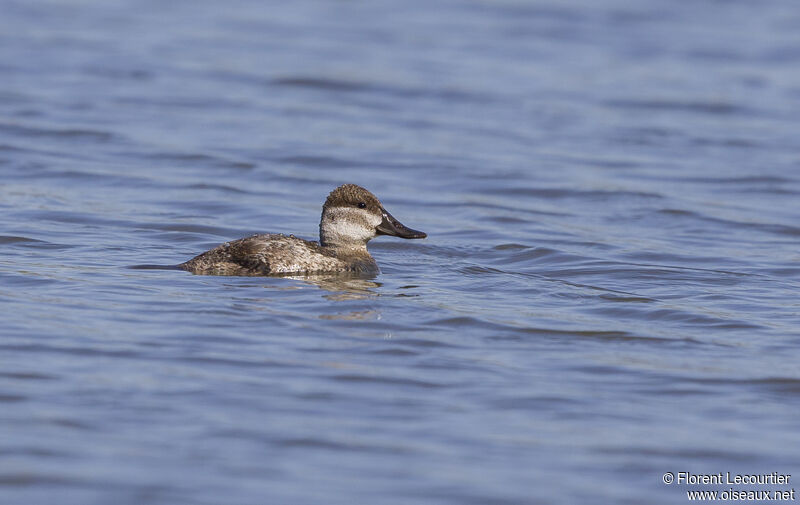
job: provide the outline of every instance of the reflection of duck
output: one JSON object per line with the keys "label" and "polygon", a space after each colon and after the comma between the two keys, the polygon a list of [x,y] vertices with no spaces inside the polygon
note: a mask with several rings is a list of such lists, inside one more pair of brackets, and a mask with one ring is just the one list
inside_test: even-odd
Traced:
{"label": "reflection of duck", "polygon": [[386,211],[378,199],[366,189],[352,184],[345,184],[333,190],[324,203],[320,225],[320,243],[307,241],[291,235],[275,234],[261,234],[222,244],[178,266],[195,274],[216,275],[284,275],[335,272],[374,273],[379,272],[377,264],[367,250],[367,242],[378,235],[390,235],[409,239],[426,237],[425,233],[405,227]]}
{"label": "reflection of duck", "polygon": [[346,300],[363,299],[379,296],[373,289],[381,287],[382,284],[374,281],[374,274],[342,273],[332,275],[290,275],[285,277],[290,279],[302,281],[316,286],[331,293],[324,297],[336,301]]}

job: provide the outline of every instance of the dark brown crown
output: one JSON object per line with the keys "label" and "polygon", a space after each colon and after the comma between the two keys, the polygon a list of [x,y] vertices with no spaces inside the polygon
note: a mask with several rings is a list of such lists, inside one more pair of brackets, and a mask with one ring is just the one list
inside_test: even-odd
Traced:
{"label": "dark brown crown", "polygon": [[324,207],[328,208],[337,207],[354,207],[358,208],[363,207],[358,204],[364,204],[363,208],[371,212],[380,213],[382,208],[380,201],[370,192],[364,188],[354,184],[345,184],[336,188],[330,193],[325,202]]}

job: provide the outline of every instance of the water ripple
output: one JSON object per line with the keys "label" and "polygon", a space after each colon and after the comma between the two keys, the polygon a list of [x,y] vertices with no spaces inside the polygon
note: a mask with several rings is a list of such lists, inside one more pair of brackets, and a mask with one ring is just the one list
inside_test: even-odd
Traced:
{"label": "water ripple", "polygon": [[[0,168],[0,384],[0,488],[12,503],[305,503],[611,503],[674,503],[676,491],[652,479],[691,460],[699,468],[791,472],[796,429],[800,332],[800,231],[797,120],[796,35],[793,2],[557,2],[258,2],[242,0],[230,9],[213,2],[9,2],[0,17]],[[345,181],[365,185],[404,223],[427,231],[425,241],[379,236],[368,244],[382,271],[369,278],[334,276],[251,278],[198,276],[170,267],[226,240],[267,231],[316,236],[321,204],[332,188]]]}

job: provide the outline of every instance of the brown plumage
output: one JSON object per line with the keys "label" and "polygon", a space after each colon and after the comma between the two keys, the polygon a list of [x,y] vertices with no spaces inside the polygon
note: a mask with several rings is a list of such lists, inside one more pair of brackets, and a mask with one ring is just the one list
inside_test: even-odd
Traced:
{"label": "brown plumage", "polygon": [[393,235],[403,238],[425,238],[425,233],[407,228],[391,216],[372,193],[357,185],[345,184],[333,190],[325,201],[320,222],[320,242],[307,241],[291,235],[275,234],[261,234],[222,244],[178,266],[195,274],[253,276],[347,272],[364,273],[375,273],[379,271],[376,263],[366,248],[367,242],[379,234]]}

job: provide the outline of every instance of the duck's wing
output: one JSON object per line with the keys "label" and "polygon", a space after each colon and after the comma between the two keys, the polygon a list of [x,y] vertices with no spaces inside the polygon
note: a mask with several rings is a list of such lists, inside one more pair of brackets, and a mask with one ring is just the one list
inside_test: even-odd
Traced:
{"label": "duck's wing", "polygon": [[270,235],[256,235],[224,243],[191,259],[178,267],[196,274],[207,275],[269,275],[269,265],[259,265],[256,257],[260,244]]}
{"label": "duck's wing", "polygon": [[[305,273],[324,271],[334,271],[342,269],[342,261],[315,242],[307,241],[293,236],[279,235],[269,235],[252,237],[252,242],[242,246],[241,256],[237,261],[241,266],[261,272],[268,270],[269,275],[275,275]],[[262,272],[255,275],[263,275]]]}
{"label": "duck's wing", "polygon": [[317,243],[306,241],[297,237],[278,234],[261,234],[225,243],[179,266],[196,274],[217,275],[276,275],[329,270],[333,271],[340,267],[340,260],[325,252]]}

